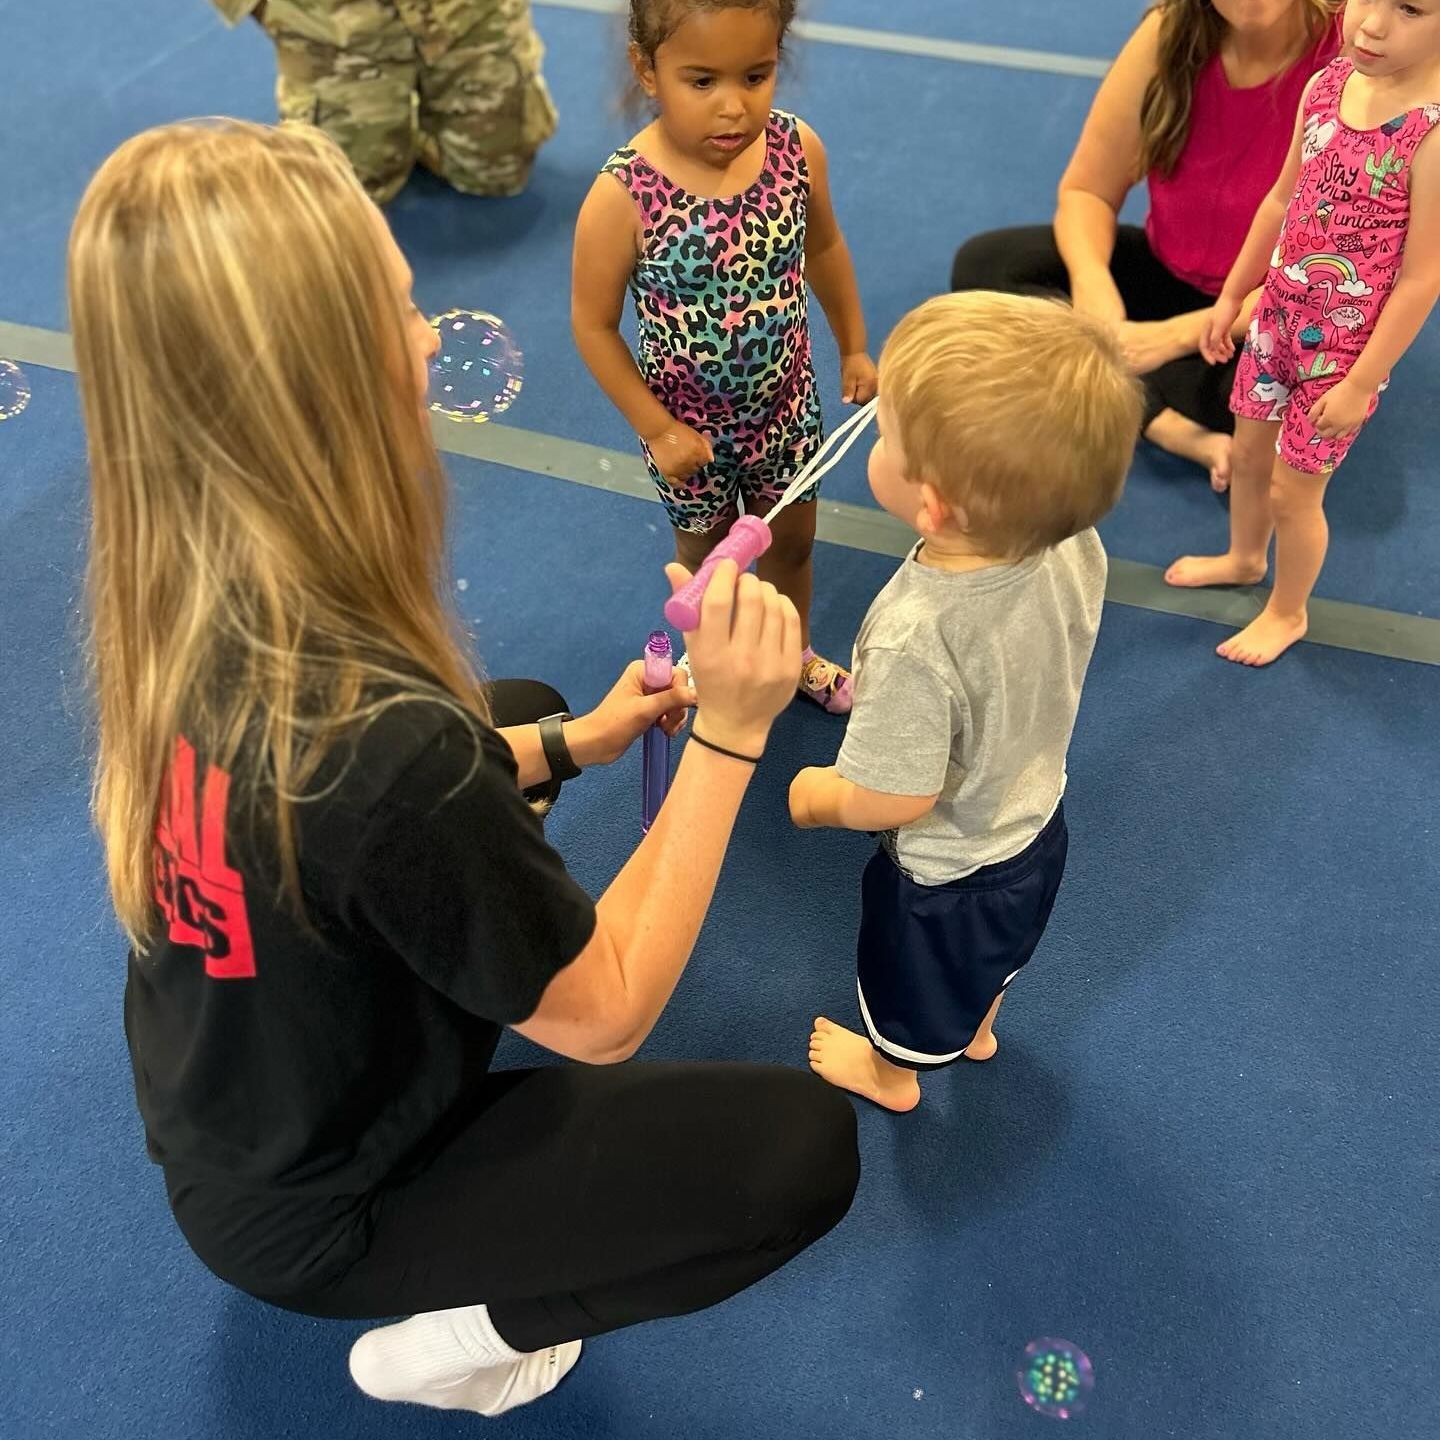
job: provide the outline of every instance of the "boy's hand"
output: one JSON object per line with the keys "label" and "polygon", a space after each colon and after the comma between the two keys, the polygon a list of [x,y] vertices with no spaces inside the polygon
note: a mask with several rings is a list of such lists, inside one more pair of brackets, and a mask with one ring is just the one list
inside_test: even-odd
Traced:
{"label": "boy's hand", "polygon": [[874,398],[878,389],[878,371],[870,356],[864,352],[841,356],[842,374],[842,401],[862,405]]}
{"label": "boy's hand", "polygon": [[1319,435],[1327,439],[1340,438],[1353,434],[1369,415],[1375,394],[1345,378],[1323,393],[1308,412],[1308,417]]}
{"label": "boy's hand", "polygon": [[1240,312],[1241,302],[1222,293],[1205,319],[1200,338],[1200,353],[1209,364],[1227,363],[1236,351],[1232,332],[1235,321]]}
{"label": "boy's hand", "polygon": [[713,449],[708,438],[688,425],[672,419],[671,423],[665,428],[642,437],[662,475],[677,484],[687,481],[700,469],[713,461]]}

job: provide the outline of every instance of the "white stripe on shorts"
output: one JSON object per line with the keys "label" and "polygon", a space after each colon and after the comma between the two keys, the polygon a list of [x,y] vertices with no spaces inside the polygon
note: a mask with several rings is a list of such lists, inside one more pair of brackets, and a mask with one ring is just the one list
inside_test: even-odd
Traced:
{"label": "white stripe on shorts", "polygon": [[943,1065],[955,1061],[963,1055],[964,1047],[949,1055],[930,1055],[908,1049],[887,1040],[880,1035],[874,1024],[861,987],[857,977],[857,993],[863,1021],[873,1044],[883,1053],[901,1061],[924,1065]]}

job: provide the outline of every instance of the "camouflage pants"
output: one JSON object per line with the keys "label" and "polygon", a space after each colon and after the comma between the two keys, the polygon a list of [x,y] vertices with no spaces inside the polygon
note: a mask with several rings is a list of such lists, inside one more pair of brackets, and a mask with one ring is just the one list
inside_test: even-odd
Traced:
{"label": "camouflage pants", "polygon": [[524,189],[536,151],[554,133],[557,115],[540,70],[544,48],[531,23],[529,0],[268,0],[261,22],[277,48],[277,102],[282,120],[317,124],[344,148],[371,197],[382,204],[399,192],[417,159],[466,194],[513,195]]}

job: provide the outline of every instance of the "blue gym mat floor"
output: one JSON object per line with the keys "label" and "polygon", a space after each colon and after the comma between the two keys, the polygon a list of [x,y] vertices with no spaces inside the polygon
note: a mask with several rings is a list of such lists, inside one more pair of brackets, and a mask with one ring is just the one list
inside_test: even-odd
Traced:
{"label": "blue gym mat floor", "polygon": [[[733,1435],[998,1440],[1052,1433],[1018,1396],[1014,1368],[1028,1340],[1062,1335],[1094,1360],[1096,1389],[1073,1431],[1110,1440],[1427,1440],[1440,1432],[1431,1360],[1440,1301],[1437,1259],[1437,840],[1430,807],[1440,787],[1440,668],[1306,643],[1266,673],[1245,672],[1212,657],[1219,627],[1187,616],[1108,605],[1070,760],[1071,862],[1046,941],[1003,1011],[997,1060],[936,1075],[908,1118],[859,1106],[864,1174],[854,1211],[833,1234],[772,1279],[716,1310],[599,1339],[553,1398],[493,1422],[366,1401],[348,1381],[344,1353],[360,1327],[285,1315],[223,1287],[191,1256],[173,1225],[135,1113],[119,1013],[124,961],[87,812],[90,743],[81,648],[85,449],[72,375],[31,361],[29,409],[0,428],[0,854],[0,1054],[0,1320],[7,1338],[0,1435],[213,1440],[485,1434],[531,1440]],[[1045,219],[1095,79],[799,37],[779,101],[811,121],[829,147],[837,209],[855,257],[874,348],[905,309],[944,286],[954,245],[978,228]],[[8,324],[64,332],[63,247],[76,202],[94,167],[124,138],[154,123],[209,112],[272,119],[272,57],[253,26],[227,33],[201,0],[0,8],[0,356]],[[575,356],[568,329],[568,263],[574,214],[596,168],[635,127],[619,115],[619,22],[592,9],[537,7],[562,124],[519,200],[470,201],[419,175],[389,210],[426,309],[496,309],[525,348],[525,389],[501,424],[630,453],[633,441]],[[814,1014],[854,1023],[853,946],[865,836],[795,831],[785,819],[785,782],[798,766],[832,759],[841,726],[809,706],[785,715],[750,796],[696,956],[642,1058],[744,1058],[802,1065]],[[550,678],[578,709],[597,700],[657,617],[670,538],[654,503],[455,455],[452,559],[460,601],[491,672]],[[1417,343],[1331,495],[1332,550],[1319,593],[1335,600],[1440,619],[1440,501],[1434,481],[1436,326]],[[1132,0],[1017,0],[998,8],[954,0],[814,0],[808,17],[826,24],[1094,58],[1112,56],[1139,14]],[[1103,531],[1113,558],[1155,564],[1222,537],[1226,512],[1200,476],[1142,447],[1124,500]],[[569,788],[549,830],[583,885],[602,890],[637,836],[638,755]],[[841,655],[894,560],[832,543],[817,551],[816,643]],[[826,498],[870,506],[860,448],[827,482]],[[831,423],[841,418],[834,350],[821,318],[815,333]],[[532,1062],[539,1052],[507,1040],[500,1063]]]}

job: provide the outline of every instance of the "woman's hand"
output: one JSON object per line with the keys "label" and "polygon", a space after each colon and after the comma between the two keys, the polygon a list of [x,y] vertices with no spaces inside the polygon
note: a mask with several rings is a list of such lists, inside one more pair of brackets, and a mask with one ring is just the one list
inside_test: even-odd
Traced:
{"label": "woman's hand", "polygon": [[[794,697],[800,674],[800,622],[794,603],[752,574],[739,575],[734,560],[725,559],[714,570],[702,600],[699,627],[684,636],[696,689],[704,694],[703,719],[697,718],[697,731],[714,744],[752,757],[762,752],[773,721]],[[684,567],[673,563],[665,568],[673,590],[677,591],[692,578]]]}
{"label": "woman's hand", "polygon": [[1229,361],[1235,353],[1235,344],[1232,331],[1243,302],[1223,292],[1208,314],[1203,325],[1199,348],[1202,357],[1210,364],[1221,364]]}
{"label": "woman's hand", "polygon": [[1119,329],[1128,364],[1135,375],[1144,376],[1185,355],[1194,353],[1197,345],[1193,330],[1189,336],[1184,331],[1185,315],[1163,320],[1142,322],[1126,321]]}
{"label": "woman's hand", "polygon": [[687,481],[700,469],[713,461],[713,449],[707,437],[691,427],[673,419],[665,428],[642,437],[655,463],[665,478],[677,484]]}
{"label": "woman's hand", "polygon": [[567,745],[576,764],[582,767],[613,762],[653,725],[659,723],[666,734],[673,735],[684,726],[687,709],[695,704],[695,691],[679,678],[684,672],[677,672],[677,682],[666,691],[646,696],[643,686],[644,662],[637,659],[628,666],[611,690],[593,710],[565,726]]}
{"label": "woman's hand", "polygon": [[876,395],[878,388],[878,374],[876,365],[867,353],[857,353],[841,357],[841,378],[842,400],[846,403],[861,405],[868,403]]}
{"label": "woman's hand", "polygon": [[1124,302],[1109,270],[1105,268],[1084,274],[1072,276],[1071,283],[1072,306],[1076,312],[1088,316],[1117,329],[1126,323],[1126,311]]}

